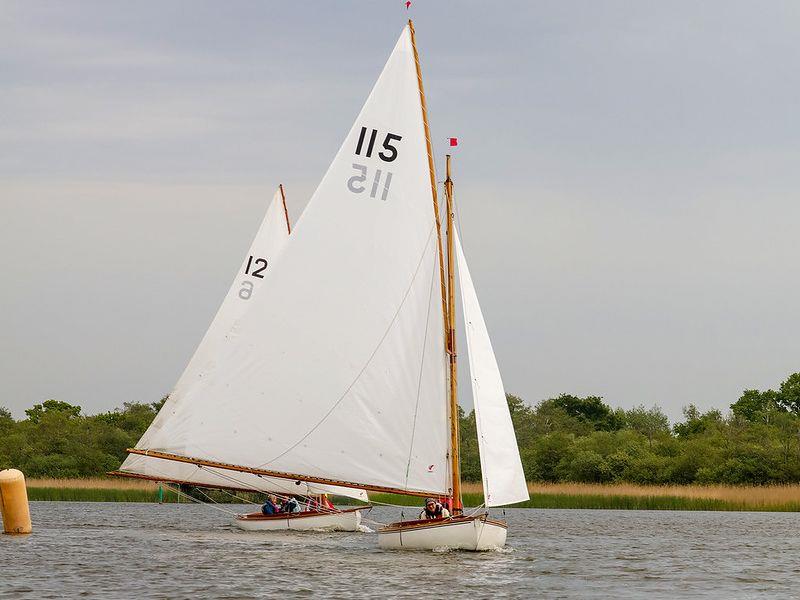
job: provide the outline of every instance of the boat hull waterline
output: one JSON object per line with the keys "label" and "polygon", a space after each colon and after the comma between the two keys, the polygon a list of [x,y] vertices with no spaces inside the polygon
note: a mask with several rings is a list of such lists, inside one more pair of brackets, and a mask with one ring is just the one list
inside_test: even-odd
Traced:
{"label": "boat hull waterline", "polygon": [[386,549],[438,550],[447,549],[452,550],[485,551],[496,550],[504,547],[507,535],[507,526],[505,522],[492,519],[486,513],[472,516],[459,516],[445,519],[406,521],[390,524],[378,530],[379,548]]}
{"label": "boat hull waterline", "polygon": [[305,531],[317,530],[338,531],[360,531],[361,511],[370,510],[371,507],[357,507],[359,508],[328,512],[305,512],[270,515],[265,515],[261,513],[253,513],[237,516],[232,523],[237,527],[246,531],[277,531],[282,530]]}

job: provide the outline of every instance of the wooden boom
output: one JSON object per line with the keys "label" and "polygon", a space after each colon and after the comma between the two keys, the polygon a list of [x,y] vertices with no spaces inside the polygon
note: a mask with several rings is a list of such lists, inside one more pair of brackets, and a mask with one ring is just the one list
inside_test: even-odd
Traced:
{"label": "wooden boom", "polygon": [[[213,461],[150,450],[145,450],[129,448],[127,452],[144,456],[209,467],[217,468],[262,476],[344,487],[384,493],[390,493],[420,497],[437,496],[440,492],[419,490],[405,490],[405,489],[343,481],[327,478],[255,468]],[[203,487],[200,483],[196,485]]]}

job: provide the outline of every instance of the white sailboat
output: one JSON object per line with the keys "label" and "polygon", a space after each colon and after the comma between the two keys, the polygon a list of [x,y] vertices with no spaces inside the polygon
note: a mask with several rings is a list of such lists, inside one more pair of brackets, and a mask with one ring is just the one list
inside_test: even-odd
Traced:
{"label": "white sailboat", "polygon": [[237,320],[236,335],[215,354],[212,375],[193,381],[191,392],[172,396],[150,430],[130,453],[152,459],[239,474],[363,490],[450,498],[452,518],[394,523],[377,531],[383,548],[458,548],[478,551],[504,545],[507,526],[484,513],[463,515],[459,467],[455,337],[455,262],[459,264],[487,506],[500,506],[529,498],[500,377],[472,283],[452,225],[452,180],[447,180],[447,270],[441,241],[440,214],[422,81],[412,22],[408,23],[355,122],[295,228],[288,249],[268,274],[269,283],[252,296],[252,306]]}
{"label": "white sailboat", "polygon": [[[216,361],[223,348],[234,343],[238,336],[240,319],[253,305],[252,299],[262,285],[271,266],[279,259],[292,233],[282,184],[276,192],[239,270],[215,317],[168,400],[139,442],[139,446],[145,446],[169,417],[172,405],[182,399],[190,399],[200,381],[220,376],[216,373]],[[368,501],[367,493],[363,490],[266,477],[218,468],[158,459],[144,455],[130,454],[119,469],[110,474],[125,477],[153,480],[170,483],[236,491],[272,493],[284,498],[291,496],[311,497],[323,494],[332,494]],[[234,522],[243,529],[251,530],[268,529],[314,529],[359,530],[361,509],[344,511],[328,510],[321,514],[295,513],[274,518],[259,515],[244,515]],[[291,528],[290,522],[296,518],[298,524]]]}

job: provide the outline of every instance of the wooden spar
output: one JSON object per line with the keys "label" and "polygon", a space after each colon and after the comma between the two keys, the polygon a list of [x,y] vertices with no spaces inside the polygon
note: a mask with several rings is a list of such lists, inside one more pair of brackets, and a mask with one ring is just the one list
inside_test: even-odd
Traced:
{"label": "wooden spar", "polygon": [[284,189],[282,184],[279,184],[279,188],[282,200],[285,217],[288,233],[291,234],[291,228],[286,201]]}
{"label": "wooden spar", "polygon": [[121,477],[175,484],[180,485],[189,485],[203,488],[245,492],[253,492],[266,493],[254,488],[238,487],[234,486],[210,484],[194,482],[166,477],[157,477],[122,471],[108,471],[106,475]]}
{"label": "wooden spar", "polygon": [[427,110],[418,51],[416,45],[415,31],[412,20],[408,20],[415,63],[425,134],[437,235],[440,270],[445,349],[449,356],[450,368],[449,412],[450,418],[450,451],[452,482],[451,491],[453,512],[460,513],[462,508],[461,493],[459,445],[455,342],[454,290],[452,282],[454,278],[451,228],[452,224],[452,181],[450,180],[449,167],[450,156],[447,157],[447,180],[445,187],[448,204],[448,279],[445,278],[444,256],[441,233],[441,223],[437,192],[435,172]]}
{"label": "wooden spar", "polygon": [[343,481],[320,477],[260,469],[184,456],[151,450],[145,450],[129,448],[128,453],[167,460],[246,473],[270,477],[351,488],[383,493],[389,493],[421,497],[438,496],[439,492],[416,490],[405,490],[405,489]]}
{"label": "wooden spar", "polygon": [[409,19],[408,23],[410,32],[418,84],[422,113],[428,160],[431,188],[437,235],[440,270],[440,280],[442,300],[442,307],[444,322],[444,337],[446,346],[448,337],[447,314],[446,285],[443,248],[442,244],[440,211],[438,202],[435,170],[429,126],[427,116],[427,109],[418,52],[416,46],[415,31],[412,20]]}
{"label": "wooden spar", "polygon": [[453,184],[451,177],[451,155],[447,154],[446,159],[446,178],[444,186],[446,199],[447,220],[446,224],[447,244],[448,304],[448,320],[449,378],[449,401],[451,445],[451,459],[453,500],[452,507],[454,514],[461,514],[462,508],[459,445],[459,427],[457,389],[457,369],[455,301],[454,240],[454,227]]}

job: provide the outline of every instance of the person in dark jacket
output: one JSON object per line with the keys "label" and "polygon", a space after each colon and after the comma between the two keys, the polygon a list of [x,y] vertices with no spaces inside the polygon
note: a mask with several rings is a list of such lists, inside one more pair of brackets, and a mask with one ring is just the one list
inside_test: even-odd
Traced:
{"label": "person in dark jacket", "polygon": [[281,512],[286,513],[290,513],[301,512],[301,508],[298,502],[295,497],[289,497],[283,504],[281,508]]}
{"label": "person in dark jacket", "polygon": [[277,503],[277,499],[275,495],[269,495],[266,501],[262,507],[262,513],[265,515],[271,515],[279,513],[279,507]]}

